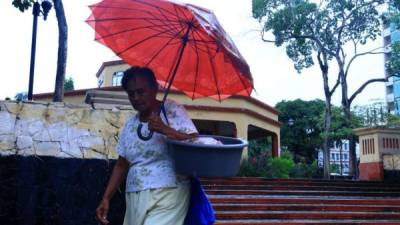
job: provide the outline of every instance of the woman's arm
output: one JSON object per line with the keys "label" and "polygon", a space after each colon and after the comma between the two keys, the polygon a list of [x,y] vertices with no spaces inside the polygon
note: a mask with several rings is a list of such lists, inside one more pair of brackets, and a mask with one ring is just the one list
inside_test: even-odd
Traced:
{"label": "woman's arm", "polygon": [[164,123],[158,115],[152,114],[149,118],[149,129],[155,132],[161,133],[170,139],[177,140],[184,140],[196,137],[198,134],[196,133],[188,134],[180,132],[170,127],[165,124]]}
{"label": "woman's arm", "polygon": [[96,217],[98,221],[102,224],[108,224],[107,216],[109,208],[109,203],[112,197],[121,184],[122,182],[125,178],[129,169],[129,163],[125,158],[121,157],[119,157],[113,169],[113,171],[107,186],[106,190],[100,203],[96,210]]}

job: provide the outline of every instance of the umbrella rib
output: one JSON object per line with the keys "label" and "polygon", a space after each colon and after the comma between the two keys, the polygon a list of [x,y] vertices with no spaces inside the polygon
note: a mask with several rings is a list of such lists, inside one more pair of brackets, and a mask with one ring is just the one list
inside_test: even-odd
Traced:
{"label": "umbrella rib", "polygon": [[155,35],[152,35],[143,39],[142,40],[131,45],[125,49],[117,53],[115,53],[119,56],[130,49],[135,47],[140,44],[149,40],[156,37],[158,34],[162,34],[162,32],[159,33]]}
{"label": "umbrella rib", "polygon": [[[203,39],[202,41],[197,41],[197,39],[190,39],[190,41],[198,43],[200,42],[201,44],[197,45],[200,46],[198,49],[203,52],[207,54],[210,53],[206,51],[210,49],[210,44],[212,44],[216,45],[217,42],[215,41],[208,41]],[[195,35],[196,33],[199,39],[201,39],[202,38],[199,31],[195,31]],[[217,52],[217,48],[216,48],[212,50],[214,51],[212,52]],[[214,56],[216,55],[212,56],[212,58],[216,57]],[[194,34],[193,36],[195,36]]]}
{"label": "umbrella rib", "polygon": [[166,46],[170,44],[170,42],[171,42],[176,38],[176,35],[177,37],[179,33],[178,32],[175,36],[175,37],[171,37],[169,41],[168,39],[168,42],[163,45],[153,56],[146,64],[147,67],[161,52]]}
{"label": "umbrella rib", "polygon": [[124,30],[114,33],[99,37],[100,38],[96,38],[96,40],[106,39],[107,38],[117,35],[128,32],[141,30],[142,29],[150,29],[156,31],[166,31],[164,30],[151,29],[154,27],[152,26],[144,26],[146,27],[141,27],[133,28],[125,30]]}
{"label": "umbrella rib", "polygon": [[167,22],[173,24],[173,23],[180,24],[180,23],[174,20],[168,20],[158,19],[154,17],[116,17],[112,18],[101,18],[89,20],[86,20],[86,22],[95,22],[97,23],[106,22],[120,20],[138,20],[153,21],[157,21],[164,22],[164,25],[166,21]]}
{"label": "umbrella rib", "polygon": [[[208,41],[203,38],[203,40],[200,34],[200,31],[196,30],[193,32],[198,35],[199,40],[197,39],[190,39],[188,40],[194,42],[198,43],[202,43],[198,46],[204,47],[204,49],[199,48],[199,50],[204,52],[207,53],[207,51],[206,50],[210,48],[210,44],[216,44],[216,41]],[[196,35],[192,35],[193,37]],[[215,50],[216,51],[217,47]]]}
{"label": "umbrella rib", "polygon": [[[165,20],[161,22],[165,23],[165,21],[168,21],[168,18],[166,14],[161,10],[163,8],[158,7],[157,8],[160,13],[160,15],[161,15],[167,20]],[[176,24],[180,26],[180,28],[182,28],[181,24],[179,20],[177,21],[173,20],[178,23]],[[170,12],[173,16],[177,16],[176,14],[172,14],[172,12]],[[153,13],[152,15],[154,16]],[[178,27],[177,29],[179,29]]]}
{"label": "umbrella rib", "polygon": [[178,7],[174,6],[175,16],[177,17],[177,21],[179,21],[179,23],[182,29],[184,29],[184,26],[182,25],[182,21],[185,21],[183,20],[182,19],[179,14],[177,10],[177,8]]}
{"label": "umbrella rib", "polygon": [[[199,73],[198,71],[199,69],[199,57],[200,59],[198,51],[197,44],[196,42],[192,42],[194,43],[194,47],[193,47],[196,53],[197,59],[196,64],[196,68],[195,79],[192,92],[192,100],[194,99],[194,95],[196,90],[197,81]],[[196,31],[192,30],[191,33],[193,33]]]}
{"label": "umbrella rib", "polygon": [[[243,77],[238,73],[236,73],[239,78],[239,79],[241,82],[244,88],[250,97],[251,93],[246,86],[243,80]],[[253,87],[253,84],[252,85]]]}
{"label": "umbrella rib", "polygon": [[[91,6],[91,8],[96,8],[113,9],[117,9],[131,11],[138,11],[142,12],[144,11],[149,12],[152,10],[146,10],[134,8],[122,7],[115,6],[103,5],[93,5],[95,6]],[[175,15],[175,14],[167,10],[155,5],[138,1],[139,0],[136,0],[137,3],[147,5],[145,6],[152,7],[158,9],[158,11],[162,11],[167,12],[173,16]],[[150,14],[153,15],[153,13]]]}
{"label": "umbrella rib", "polygon": [[[174,9],[176,13],[177,18],[178,16],[178,21],[191,22],[193,25],[194,23],[193,18],[187,17],[182,9],[182,7],[178,7],[175,5]],[[185,16],[183,17],[179,16],[181,15]],[[186,9],[190,11],[187,7]],[[179,11],[180,13],[177,12]]]}
{"label": "umbrella rib", "polygon": [[209,58],[210,63],[212,70],[215,83],[218,95],[219,100],[221,103],[221,93],[219,89],[218,82],[216,75],[215,69],[214,66],[211,55],[210,55],[209,48],[208,51],[208,55],[210,56]]}
{"label": "umbrella rib", "polygon": [[[149,23],[153,25],[152,30],[156,31],[164,31],[166,33],[170,33],[168,34],[174,35],[175,33],[171,31],[176,31],[174,30],[179,29],[176,25],[180,25],[178,24],[175,25],[171,24],[166,24],[165,21],[162,21],[162,23],[163,24],[159,25],[155,23],[152,22],[154,21],[149,21],[145,20]],[[163,29],[161,30],[159,28],[158,30],[159,26],[165,25],[168,28],[170,29]]]}
{"label": "umbrella rib", "polygon": [[[160,7],[154,4],[151,4],[147,2],[139,1],[141,0],[137,0],[135,1],[141,4],[156,8],[157,8],[160,12],[161,10],[170,14],[173,16],[176,16],[176,13],[175,15],[172,11],[171,13],[170,11]],[[172,4],[176,6],[176,4],[174,3]]]}
{"label": "umbrella rib", "polygon": [[176,65],[178,57],[179,51],[179,47],[178,50],[177,54],[175,54],[175,57],[173,61],[174,62],[171,66],[169,71],[168,74],[166,81],[163,88],[166,89],[169,81],[171,79],[173,68],[174,70],[174,65]]}
{"label": "umbrella rib", "polygon": [[172,72],[174,68],[174,65],[176,65],[179,53],[180,49],[178,47],[178,52],[177,52],[178,54],[175,54],[175,57],[173,61],[174,62],[171,67],[169,72],[165,83],[163,88],[166,89],[167,87],[167,85],[170,79],[172,79],[171,76],[172,76]]}

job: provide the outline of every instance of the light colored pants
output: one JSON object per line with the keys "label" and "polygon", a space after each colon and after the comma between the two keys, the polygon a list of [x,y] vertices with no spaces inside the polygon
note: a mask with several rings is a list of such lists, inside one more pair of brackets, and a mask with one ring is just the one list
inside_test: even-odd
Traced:
{"label": "light colored pants", "polygon": [[150,189],[138,192],[131,192],[126,193],[126,210],[123,225],[183,225],[186,214],[187,213],[190,201],[190,180],[185,181],[180,181],[177,188]]}

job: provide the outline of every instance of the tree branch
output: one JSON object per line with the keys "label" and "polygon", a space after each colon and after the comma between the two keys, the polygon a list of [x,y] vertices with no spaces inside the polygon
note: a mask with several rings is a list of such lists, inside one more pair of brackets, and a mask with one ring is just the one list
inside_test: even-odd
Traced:
{"label": "tree branch", "polygon": [[262,41],[270,43],[275,43],[275,41],[273,40],[268,40],[264,38],[265,31],[263,28],[261,31],[261,35]]}
{"label": "tree branch", "polygon": [[367,81],[358,88],[349,99],[349,104],[353,103],[352,102],[358,94],[359,94],[370,84],[376,82],[387,82],[388,80],[388,78],[374,78],[376,79],[371,79]]}
{"label": "tree branch", "polygon": [[334,86],[332,88],[330,92],[330,95],[334,95],[333,94],[338,86],[339,86],[340,82],[340,76],[338,72],[338,77],[336,82]]}
{"label": "tree branch", "polygon": [[355,54],[349,61],[349,63],[348,63],[344,72],[345,72],[345,77],[347,77],[348,72],[352,63],[353,63],[355,59],[361,56],[366,55],[367,55],[384,54],[385,52],[381,51],[383,52],[373,52],[379,49],[385,48],[383,47],[379,47],[377,48],[376,48],[366,52]]}
{"label": "tree branch", "polygon": [[318,47],[322,50],[330,55],[334,56],[335,54],[334,52],[326,48],[325,47],[321,42],[321,41],[316,38],[315,36],[309,35],[300,35],[290,34],[290,38],[299,39],[303,38],[304,39],[308,39],[312,40],[317,43]]}

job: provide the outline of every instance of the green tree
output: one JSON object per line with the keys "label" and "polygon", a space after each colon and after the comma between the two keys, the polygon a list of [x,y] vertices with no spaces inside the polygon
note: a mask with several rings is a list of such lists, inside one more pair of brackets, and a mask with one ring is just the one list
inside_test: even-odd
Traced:
{"label": "green tree", "polygon": [[360,120],[360,126],[365,127],[378,127],[382,126],[389,127],[400,127],[400,116],[391,114],[386,104],[386,102],[382,101],[377,101],[373,103],[366,105],[358,105],[352,108],[355,114]]}
{"label": "green tree", "polygon": [[353,107],[353,111],[360,119],[361,124],[359,124],[363,127],[374,127],[388,125],[388,118],[390,114],[388,111],[386,104],[384,101],[379,101],[366,105],[357,105]]}
{"label": "green tree", "polygon": [[[295,68],[299,72],[314,65],[315,57],[319,66],[323,80],[325,99],[325,112],[324,131],[327,135],[331,128],[331,98],[337,87],[341,87],[342,100],[341,102],[346,120],[346,126],[351,127],[352,114],[350,108],[353,101],[369,84],[376,82],[386,82],[387,78],[368,79],[356,89],[353,94],[349,94],[347,82],[351,65],[362,56],[373,54],[383,54],[382,48],[371,49],[367,51],[360,51],[360,46],[365,45],[368,41],[376,39],[381,33],[381,19],[382,13],[377,9],[388,1],[381,0],[321,0],[318,4],[305,0],[253,0],[253,16],[263,22],[262,39],[267,42],[271,42],[278,46],[284,45],[288,56],[294,63]],[[350,141],[350,167],[351,173],[355,171],[356,160],[354,139],[347,137]],[[329,178],[329,167],[328,138],[324,142],[324,177]],[[338,68],[335,84],[330,88],[329,83],[329,68],[333,62]],[[272,32],[274,38],[270,39],[266,36]],[[352,47],[350,52],[345,47]]]}
{"label": "green tree", "polygon": [[74,81],[72,77],[68,77],[70,78],[65,79],[64,84],[64,90],[67,91],[73,91],[74,89]]}
{"label": "green tree", "polygon": [[[398,77],[400,73],[400,42],[396,41],[398,42],[391,43],[390,48],[391,49],[390,53],[390,57],[388,61],[385,66],[388,76],[394,76]],[[395,25],[397,29],[400,29],[400,1],[398,0],[393,2],[393,3],[384,17],[384,23],[390,26],[390,24],[391,24]]]}
{"label": "green tree", "polygon": [[[55,88],[53,98],[53,102],[59,102],[63,101],[64,91],[64,84],[66,67],[67,57],[67,50],[68,28],[66,19],[63,5],[62,0],[52,0],[54,7],[57,19],[58,25],[58,31],[59,35],[58,42],[58,49],[57,64],[56,75]],[[36,0],[13,0],[12,4],[22,12],[28,10],[33,4]]]}
{"label": "green tree", "polygon": [[295,162],[304,162],[309,164],[316,158],[317,154],[316,149],[321,148],[323,140],[321,134],[323,127],[319,126],[319,121],[324,112],[325,103],[321,100],[304,101],[299,99],[292,101],[282,101],[276,104],[276,108],[280,111],[279,120],[282,124],[281,129],[281,143],[282,147],[293,153]]}
{"label": "green tree", "polygon": [[26,92],[20,92],[18,93],[14,96],[14,99],[17,101],[23,101],[28,99],[28,93]]}

